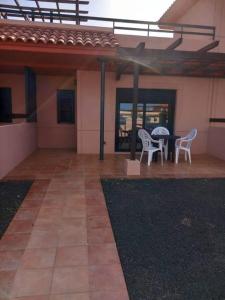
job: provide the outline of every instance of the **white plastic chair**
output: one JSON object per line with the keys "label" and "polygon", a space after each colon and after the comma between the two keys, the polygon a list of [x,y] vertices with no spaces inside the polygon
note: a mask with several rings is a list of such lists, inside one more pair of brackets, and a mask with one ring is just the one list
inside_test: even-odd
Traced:
{"label": "white plastic chair", "polygon": [[175,160],[176,164],[178,163],[179,155],[180,150],[184,150],[185,152],[185,161],[187,161],[187,154],[188,156],[189,162],[191,165],[191,146],[194,139],[196,138],[197,134],[197,129],[195,128],[193,128],[187,135],[181,138],[177,139],[175,143],[176,155]]}
{"label": "white plastic chair", "polygon": [[[169,130],[165,127],[159,127],[161,126],[154,128],[152,132],[150,133],[153,135],[170,135],[170,134]],[[164,153],[165,159],[166,161],[168,158],[168,139],[165,144],[164,140],[162,140]]]}
{"label": "white plastic chair", "polygon": [[[142,160],[142,159],[144,152],[148,152],[148,165],[149,167],[152,160],[153,153],[159,151],[161,152],[161,163],[163,166],[163,156],[162,141],[160,140],[154,140],[147,131],[143,129],[139,129],[138,134],[138,135],[142,142],[142,151],[140,159],[140,163]],[[152,143],[157,144],[158,144],[158,147],[153,146]]]}

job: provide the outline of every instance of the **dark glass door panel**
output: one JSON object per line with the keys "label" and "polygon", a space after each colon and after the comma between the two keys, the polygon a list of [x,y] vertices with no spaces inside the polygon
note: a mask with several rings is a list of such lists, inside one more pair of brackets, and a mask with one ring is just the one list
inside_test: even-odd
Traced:
{"label": "dark glass door panel", "polygon": [[[136,125],[138,130],[140,128],[144,128],[150,132],[156,127],[161,126],[168,128],[172,134],[173,132],[175,105],[176,91],[173,90],[145,90],[139,89],[139,101],[138,106],[137,121]],[[121,93],[117,93],[116,125],[115,146],[115,151],[130,151],[131,136],[132,128],[132,111],[133,105],[131,100],[125,100],[131,98],[132,94],[132,89],[119,89]],[[137,151],[141,150],[142,147],[137,135]],[[170,93],[166,92],[170,91]]]}
{"label": "dark glass door panel", "polygon": [[162,104],[146,103],[145,110],[145,121],[144,128],[151,131],[156,127],[161,126],[168,128],[168,123],[169,115],[168,117],[169,111],[169,105],[167,104]]}
{"label": "dark glass door panel", "polygon": [[[128,102],[126,103],[123,102],[119,103],[119,109],[118,114],[119,112],[118,121],[118,142],[118,148],[122,151],[128,151],[126,150],[130,148],[130,139],[132,127],[132,114],[133,104]],[[137,118],[137,122],[136,124],[137,128],[142,128],[143,126],[143,104],[139,103],[138,106]]]}

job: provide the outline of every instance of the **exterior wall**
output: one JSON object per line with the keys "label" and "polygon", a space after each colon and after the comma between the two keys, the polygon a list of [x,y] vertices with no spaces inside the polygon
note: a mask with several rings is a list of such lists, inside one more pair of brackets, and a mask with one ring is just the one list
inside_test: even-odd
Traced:
{"label": "exterior wall", "polygon": [[[3,73],[1,74],[0,75],[0,87],[8,87],[12,89],[12,109],[13,113],[25,113],[25,100],[24,102],[25,96],[25,88],[24,75],[22,74],[11,74]],[[17,119],[18,123],[19,119]]]}
{"label": "exterior wall", "polygon": [[1,143],[0,152],[0,179],[5,176],[8,172],[14,168],[37,148],[36,129],[36,125],[33,123],[27,123],[23,122],[25,123],[6,125],[0,125],[0,141],[4,141],[4,143]]}
{"label": "exterior wall", "polygon": [[191,7],[199,0],[175,0],[160,18],[159,21],[162,22],[171,23],[175,23],[177,20],[179,18],[185,14],[185,13],[191,9]]}
{"label": "exterior wall", "polygon": [[[206,153],[207,149],[207,141],[211,103],[212,79],[202,79],[179,77],[168,77],[146,76],[141,76],[139,86],[141,88],[173,89],[177,90],[177,96],[175,120],[175,130],[178,135],[185,135],[191,128],[196,127],[198,130],[198,137],[193,144],[193,153]],[[99,92],[100,88],[99,78],[100,74],[96,72],[79,71],[77,75],[78,83],[77,92],[78,144],[78,153],[98,153],[99,149],[99,134],[100,96]],[[105,127],[105,139],[106,143],[105,148],[106,153],[114,153],[115,130],[116,87],[128,87],[132,88],[133,80],[131,76],[122,76],[121,81],[115,81],[115,73],[106,73],[106,80]]]}
{"label": "exterior wall", "polygon": [[[222,159],[225,159],[225,123],[210,123],[210,126],[208,134],[208,153]],[[224,99],[225,91],[225,80],[219,79],[214,79],[213,94],[212,92],[213,96],[211,107],[211,117],[216,118],[225,118],[225,103]]]}
{"label": "exterior wall", "polygon": [[61,76],[37,76],[37,103],[38,109],[37,116],[38,124],[37,122],[38,136],[38,147],[43,148],[76,148],[76,130],[74,124],[57,124],[57,89],[75,89],[75,77]]}
{"label": "exterior wall", "polygon": [[[220,45],[212,51],[219,52],[225,52],[225,0],[199,0],[184,16],[176,21],[183,23],[192,23],[204,25],[209,25],[216,26],[216,39],[220,40]],[[208,153],[209,153],[220,158],[225,159],[225,123],[211,123],[208,133]],[[212,96],[210,113],[210,117],[215,118],[225,118],[225,103],[224,99],[225,91],[225,79],[212,79]]]}
{"label": "exterior wall", "polygon": [[182,17],[174,20],[174,21],[178,23],[191,24],[214,26],[214,19],[215,1],[218,1],[216,0],[198,0],[200,1],[196,1],[196,3],[190,7]]}
{"label": "exterior wall", "polygon": [[[180,35],[176,35],[168,37],[163,37],[163,38],[151,36],[150,38],[145,36],[119,35],[119,33],[116,37],[121,47],[128,47],[135,48],[141,42],[145,42],[145,48],[154,49],[165,49],[169,46],[176,40],[180,37]],[[183,42],[180,46],[175,49],[178,50],[192,50],[199,49],[206,45],[209,41],[209,37],[193,36],[186,35],[184,38]]]}
{"label": "exterior wall", "polygon": [[216,27],[216,39],[220,40],[220,45],[211,51],[218,52],[225,52],[225,0],[198,0],[195,5],[194,5],[180,18],[174,21],[178,23],[191,24],[214,26]]}
{"label": "exterior wall", "polygon": [[211,127],[209,128],[208,139],[208,153],[221,159],[225,160],[225,126],[223,127]]}
{"label": "exterior wall", "polygon": [[[77,153],[99,153],[99,139],[100,117],[100,72],[79,71],[77,74]],[[114,79],[113,79],[115,75],[111,73],[106,73],[106,91],[105,114],[105,142],[106,140],[105,149],[105,153],[114,153],[115,120],[115,83]]]}

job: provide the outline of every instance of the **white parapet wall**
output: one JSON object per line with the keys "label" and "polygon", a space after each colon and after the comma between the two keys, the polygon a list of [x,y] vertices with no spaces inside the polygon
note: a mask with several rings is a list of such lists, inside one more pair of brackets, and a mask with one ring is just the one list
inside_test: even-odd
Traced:
{"label": "white parapet wall", "polygon": [[28,156],[37,148],[37,135],[36,124],[23,122],[22,123],[10,124],[1,124],[0,127],[0,179],[2,178]]}

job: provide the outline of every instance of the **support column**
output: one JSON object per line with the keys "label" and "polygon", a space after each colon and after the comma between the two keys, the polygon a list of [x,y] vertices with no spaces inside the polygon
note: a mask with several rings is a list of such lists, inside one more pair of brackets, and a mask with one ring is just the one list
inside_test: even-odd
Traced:
{"label": "support column", "polygon": [[76,25],[80,25],[79,14],[79,0],[76,0]]}
{"label": "support column", "polygon": [[26,108],[27,122],[37,122],[37,109],[36,90],[36,75],[34,71],[30,68],[29,67],[25,67],[24,71],[25,81],[25,98]]}
{"label": "support column", "polygon": [[101,77],[100,84],[100,149],[99,158],[100,160],[104,160],[104,122],[105,104],[105,72],[106,62],[104,58],[103,58],[99,60],[100,62]]}
{"label": "support column", "polygon": [[132,131],[131,148],[130,159],[133,160],[135,160],[136,156],[136,138],[137,132],[136,132],[137,114],[138,95],[139,71],[139,66],[138,64],[134,64],[134,68],[133,83],[133,102],[132,121]]}
{"label": "support column", "polygon": [[125,171],[127,175],[136,175],[134,176],[140,175],[140,161],[136,159],[136,143],[137,133],[136,129],[137,115],[138,94],[139,70],[139,65],[135,63],[134,66],[133,88],[133,101],[132,120],[132,129],[131,148],[130,159],[126,159],[125,164]]}

